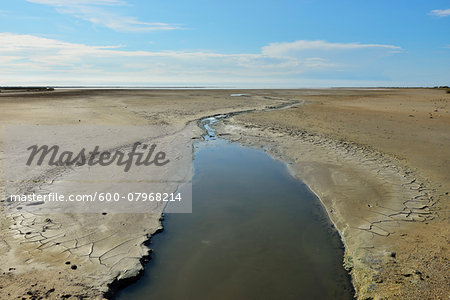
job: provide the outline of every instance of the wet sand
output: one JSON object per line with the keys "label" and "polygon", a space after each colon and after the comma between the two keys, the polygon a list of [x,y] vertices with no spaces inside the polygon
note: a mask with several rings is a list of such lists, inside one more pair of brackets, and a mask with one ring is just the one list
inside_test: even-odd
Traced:
{"label": "wet sand", "polygon": [[[100,213],[78,214],[32,214],[18,210],[14,213],[7,213],[4,206],[5,200],[4,139],[5,133],[3,128],[1,143],[1,182],[2,200],[0,222],[0,298],[62,298],[73,299],[86,298],[93,299],[110,298],[118,287],[139,277],[143,268],[141,262],[148,258],[149,248],[144,245],[151,235],[161,229],[160,220],[162,207],[155,206],[152,213],[106,214]],[[16,92],[0,93],[0,115],[1,125],[146,125],[171,125],[178,129],[192,124],[199,131],[192,134],[199,137],[202,132],[196,126],[196,120],[209,115],[241,110],[262,109],[269,105],[277,105],[281,101],[256,98],[243,101],[237,97],[230,97],[228,91],[211,91],[189,90],[184,91],[152,90],[58,90],[41,92]],[[59,188],[55,180],[78,175],[68,169],[63,178],[59,172],[48,172],[37,177],[29,178],[24,190],[38,190],[45,184],[48,191]],[[167,141],[176,136],[168,133]],[[80,137],[88,142],[91,137]]]}
{"label": "wet sand", "polygon": [[272,155],[288,162],[293,173],[305,182],[318,195],[339,231],[346,247],[345,264],[352,276],[358,299],[445,299],[450,295],[449,260],[450,256],[449,241],[450,234],[449,217],[450,163],[450,95],[444,90],[424,89],[358,90],[338,89],[340,90],[279,91],[277,97],[302,100],[303,105],[285,110],[262,112],[238,115],[226,121],[221,129],[224,137],[244,144],[259,145]]}
{"label": "wet sand", "polygon": [[[449,198],[450,166],[449,162],[450,136],[449,94],[442,90],[416,89],[372,90],[336,90],[101,90],[65,90],[0,94],[0,125],[11,124],[173,125],[184,126],[206,116],[243,111],[249,111],[226,119],[219,130],[224,138],[262,147],[273,156],[288,162],[292,173],[304,181],[317,194],[340,233],[346,248],[345,265],[351,274],[358,298],[421,298],[446,299],[449,294]],[[142,269],[141,261],[149,252],[143,244],[160,227],[159,214],[118,215],[96,216],[60,216],[54,226],[62,236],[47,236],[40,240],[28,240],[24,232],[30,228],[37,231],[45,225],[45,217],[4,216],[2,207],[0,245],[0,296],[5,297],[81,297],[100,298],[110,295],[116,283],[135,278]],[[70,245],[70,264],[66,265],[67,253],[52,247],[37,248],[46,242],[59,243],[71,242],[84,239],[82,244]],[[114,271],[88,255],[94,251],[98,256],[107,253],[123,244],[120,252],[110,256]],[[277,105],[298,104],[282,110],[270,110]],[[103,233],[90,235],[101,222]],[[64,234],[65,229],[74,236],[67,238]],[[76,270],[71,269],[72,264],[79,266]],[[193,135],[200,137],[200,130]]]}

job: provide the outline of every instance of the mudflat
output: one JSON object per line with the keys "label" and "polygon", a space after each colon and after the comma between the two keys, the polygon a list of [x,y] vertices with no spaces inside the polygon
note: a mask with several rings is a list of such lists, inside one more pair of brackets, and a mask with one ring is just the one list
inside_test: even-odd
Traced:
{"label": "mudflat", "polygon": [[[92,299],[111,298],[117,288],[139,277],[143,269],[142,264],[148,257],[150,250],[145,244],[154,233],[161,229],[160,222],[163,206],[157,204],[147,213],[53,213],[47,214],[26,212],[20,208],[6,209],[5,180],[5,133],[3,128],[1,143],[1,180],[2,200],[0,222],[0,298],[26,298],[74,299],[87,298]],[[52,91],[12,92],[0,93],[0,115],[1,125],[107,125],[115,126],[126,125],[154,125],[182,129],[193,125],[193,135],[200,137],[202,132],[196,125],[197,120],[206,116],[253,109],[264,109],[268,105],[279,105],[280,100],[267,101],[261,97],[244,101],[237,97],[231,97],[229,91],[167,90],[56,90]],[[31,177],[22,188],[23,192],[39,190],[44,186],[46,191],[53,192],[62,189],[55,179],[59,181],[81,175],[79,169],[59,171],[56,167],[43,174]],[[159,143],[170,142],[178,132],[166,132]],[[87,133],[77,137],[88,142],[94,138]],[[122,137],[117,137],[107,143],[120,145]]]}
{"label": "mudflat", "polygon": [[231,139],[238,140],[242,143],[263,146],[271,155],[287,162],[292,172],[306,183],[318,195],[340,233],[346,248],[345,265],[352,275],[357,297],[361,299],[446,299],[450,294],[449,260],[450,256],[449,242],[450,232],[449,214],[450,170],[450,95],[446,90],[432,89],[326,89],[319,90],[277,91],[277,97],[301,101],[302,105],[282,110],[242,114],[228,120],[222,130]]}
{"label": "mudflat", "polygon": [[[65,90],[0,93],[0,124],[55,125],[172,125],[184,127],[210,115],[229,114],[228,118],[217,124],[217,130],[224,138],[260,147],[274,157],[286,162],[294,175],[304,181],[319,197],[340,234],[346,248],[344,262],[351,275],[359,299],[420,298],[446,299],[450,293],[449,207],[450,177],[450,94],[440,89],[325,89],[321,90]],[[144,244],[160,227],[161,207],[148,214],[65,214],[48,216],[42,215],[6,214],[2,204],[0,220],[0,297],[95,298],[110,297],[118,286],[136,278],[142,270],[142,262],[150,251]],[[200,137],[202,132],[196,129],[193,136]],[[2,167],[2,194],[5,179]],[[2,150],[1,160],[3,165],[4,155]]]}

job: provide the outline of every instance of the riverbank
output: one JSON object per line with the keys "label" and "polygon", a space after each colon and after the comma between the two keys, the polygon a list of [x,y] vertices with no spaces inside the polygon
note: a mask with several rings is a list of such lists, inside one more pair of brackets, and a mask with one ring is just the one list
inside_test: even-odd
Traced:
{"label": "riverbank", "polygon": [[307,104],[286,110],[249,113],[235,116],[226,120],[218,129],[222,137],[247,145],[262,147],[272,156],[287,162],[293,174],[306,183],[319,196],[331,219],[340,233],[346,248],[345,265],[351,274],[358,299],[388,299],[392,298],[411,299],[425,298],[444,299],[449,295],[449,236],[449,193],[450,172],[448,159],[450,118],[449,111],[450,97],[445,91],[420,89],[366,90],[341,89],[315,91],[287,92],[281,97],[292,98],[298,97]]}
{"label": "riverbank", "polygon": [[[143,269],[142,262],[148,258],[150,250],[145,244],[151,236],[161,229],[160,222],[162,207],[157,206],[149,213],[93,213],[81,214],[69,213],[35,214],[19,210],[11,212],[6,211],[4,148],[5,134],[3,130],[0,148],[2,206],[0,206],[0,298],[56,298],[77,299],[81,298],[98,299],[112,296],[115,289],[139,277]],[[75,90],[71,89],[40,92],[17,92],[0,94],[0,115],[1,125],[78,125],[124,126],[154,125],[166,128],[182,129],[205,116],[244,110],[263,109],[269,106],[284,103],[280,100],[268,100],[261,97],[245,99],[230,96],[231,91],[175,90]],[[26,190],[39,190],[44,186],[47,193],[64,187],[64,179],[79,175],[80,169],[74,168],[42,174],[27,181]],[[178,133],[173,131],[162,137],[159,143],[169,143]],[[108,147],[114,147],[114,143],[121,145],[123,137],[117,137],[108,141]],[[88,143],[94,139],[87,134],[78,138]],[[197,127],[192,135],[200,137],[203,132]]]}

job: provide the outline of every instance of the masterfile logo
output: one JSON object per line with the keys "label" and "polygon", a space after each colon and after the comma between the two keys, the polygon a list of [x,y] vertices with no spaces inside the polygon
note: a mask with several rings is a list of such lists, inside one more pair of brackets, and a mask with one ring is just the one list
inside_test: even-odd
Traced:
{"label": "masterfile logo", "polygon": [[[165,166],[170,160],[166,158],[166,153],[163,151],[158,151],[155,155],[156,144],[149,145],[136,142],[129,153],[118,150],[112,151],[100,151],[100,146],[97,145],[92,151],[88,152],[86,148],[82,148],[78,153],[68,150],[60,151],[60,147],[57,145],[50,146],[46,145],[39,146],[34,144],[26,149],[30,151],[30,155],[26,163],[27,166],[31,166],[34,162],[37,166],[41,166],[46,161],[49,166],[81,166],[86,165],[93,166],[97,165],[102,166],[108,166],[115,163],[119,166],[124,166],[124,172],[128,172],[133,164],[137,166]],[[138,150],[141,148],[142,152]]]}

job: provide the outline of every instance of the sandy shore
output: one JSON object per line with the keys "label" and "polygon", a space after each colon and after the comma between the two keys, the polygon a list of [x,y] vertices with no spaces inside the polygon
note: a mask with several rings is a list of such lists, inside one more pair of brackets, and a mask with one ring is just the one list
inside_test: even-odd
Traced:
{"label": "sandy shore", "polygon": [[[294,175],[302,179],[318,195],[343,239],[346,247],[345,265],[351,273],[358,298],[419,298],[446,299],[449,294],[449,214],[450,168],[448,152],[450,144],[450,95],[441,90],[252,90],[248,91],[200,90],[65,90],[0,94],[0,125],[15,124],[61,125],[66,124],[115,125],[166,125],[185,126],[205,116],[243,111],[250,111],[227,118],[219,130],[223,137],[263,148],[273,156],[287,162]],[[4,215],[2,206],[0,242],[0,297],[99,298],[107,296],[119,279],[124,282],[138,275],[142,269],[141,261],[149,252],[144,242],[160,228],[160,211],[150,214],[102,215],[98,214],[53,216],[50,225],[46,216]],[[274,110],[270,108],[297,103],[282,110]],[[43,238],[31,239],[28,232],[39,234]],[[108,257],[106,265],[99,257]],[[247,94],[232,98],[231,94]],[[61,245],[70,250],[62,252]],[[44,225],[47,233],[41,235]],[[101,224],[102,231],[95,230]]]}
{"label": "sandy shore", "polygon": [[413,89],[371,90],[341,90],[326,90],[276,91],[272,97],[298,100],[304,105],[284,110],[260,112],[237,115],[225,121],[220,130],[224,137],[244,144],[262,147],[274,157],[287,162],[293,174],[304,181],[319,196],[331,219],[341,234],[346,249],[345,266],[351,273],[357,297],[362,299],[447,299],[450,295],[449,260],[450,256],[449,241],[450,234],[449,213],[450,171],[450,95],[444,90]]}

